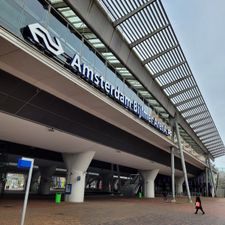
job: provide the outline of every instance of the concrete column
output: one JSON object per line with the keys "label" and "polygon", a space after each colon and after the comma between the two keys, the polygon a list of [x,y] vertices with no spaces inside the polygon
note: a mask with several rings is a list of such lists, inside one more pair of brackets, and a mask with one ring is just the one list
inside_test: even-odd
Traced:
{"label": "concrete column", "polygon": [[171,147],[171,172],[172,188],[172,198],[171,202],[176,202],[175,195],[175,173],[174,158],[174,147]]}
{"label": "concrete column", "polygon": [[94,151],[87,151],[89,152],[85,152],[74,154],[63,154],[63,156],[67,169],[67,184],[71,184],[72,185],[71,194],[66,195],[65,197],[65,201],[72,202],[82,202],[84,201],[85,181],[86,172],[95,153]]}
{"label": "concrete column", "polygon": [[54,175],[56,168],[56,166],[49,166],[47,167],[39,167],[40,172],[41,176],[41,178],[39,190],[40,194],[46,195],[50,194],[50,189],[52,180],[52,176]]}
{"label": "concrete column", "polygon": [[183,148],[181,142],[180,134],[178,125],[177,120],[175,123],[176,133],[178,144],[180,152],[182,167],[184,175],[185,182],[188,198],[190,203],[192,203],[192,202],[189,186],[187,175],[186,167],[185,162],[183,151]]}
{"label": "concrete column", "polygon": [[144,197],[147,198],[154,198],[155,196],[155,188],[154,181],[159,171],[159,169],[153,169],[155,170],[147,171],[141,171],[141,173],[144,179]]}
{"label": "concrete column", "polygon": [[183,184],[185,179],[183,178],[185,177],[177,177],[176,180],[176,193],[178,194],[182,194],[183,192]]}

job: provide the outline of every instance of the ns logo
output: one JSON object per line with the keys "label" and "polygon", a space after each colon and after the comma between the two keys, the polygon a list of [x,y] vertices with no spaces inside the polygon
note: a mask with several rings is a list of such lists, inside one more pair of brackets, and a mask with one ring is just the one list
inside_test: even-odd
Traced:
{"label": "ns logo", "polygon": [[23,33],[24,37],[30,41],[34,43],[40,45],[38,46],[43,47],[46,49],[51,53],[57,56],[63,54],[64,52],[64,51],[60,42],[58,38],[54,37],[54,41],[51,37],[48,31],[43,26],[38,23],[33,23],[35,24],[31,24],[24,28]]}

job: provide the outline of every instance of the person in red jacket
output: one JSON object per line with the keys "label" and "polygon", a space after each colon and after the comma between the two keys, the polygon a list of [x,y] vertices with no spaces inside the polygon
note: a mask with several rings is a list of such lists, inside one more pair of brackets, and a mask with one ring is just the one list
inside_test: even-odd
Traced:
{"label": "person in red jacket", "polygon": [[202,214],[206,214],[205,213],[202,207],[201,201],[199,196],[197,196],[196,199],[195,206],[196,210],[195,214],[197,214],[199,209],[202,211]]}

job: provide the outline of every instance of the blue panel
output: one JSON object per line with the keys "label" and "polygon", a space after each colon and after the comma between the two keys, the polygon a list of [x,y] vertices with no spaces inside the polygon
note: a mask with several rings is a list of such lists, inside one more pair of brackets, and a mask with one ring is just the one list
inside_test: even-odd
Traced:
{"label": "blue panel", "polygon": [[31,161],[19,159],[18,162],[18,168],[30,168],[31,166]]}

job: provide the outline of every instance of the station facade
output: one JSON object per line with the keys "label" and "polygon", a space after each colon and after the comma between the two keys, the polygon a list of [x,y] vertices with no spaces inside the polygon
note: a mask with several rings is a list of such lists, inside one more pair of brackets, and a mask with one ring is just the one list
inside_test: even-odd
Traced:
{"label": "station facade", "polygon": [[[179,58],[182,51],[179,44],[168,48],[161,36],[165,30],[169,42],[175,37],[169,22],[154,30],[146,30],[149,24],[157,24],[161,21],[168,20],[161,1],[131,1],[127,7],[108,1],[101,1],[23,0],[1,1],[0,18],[1,25],[0,32],[0,148],[3,165],[6,160],[6,154],[10,162],[16,162],[17,157],[22,156],[35,158],[36,170],[33,176],[33,184],[41,177],[39,191],[43,194],[49,194],[52,176],[61,169],[66,172],[66,200],[72,202],[83,202],[85,190],[93,188],[113,193],[114,189],[121,194],[132,194],[142,191],[147,198],[154,198],[156,192],[169,191],[175,201],[175,193],[184,193],[183,186],[185,182],[185,192],[191,201],[191,192],[203,192],[207,195],[214,189],[213,172],[209,161],[224,154],[224,146],[188,66],[186,61],[168,63],[163,57],[168,54],[175,60]],[[182,74],[188,72],[182,77],[175,74],[173,79],[165,83],[163,76],[170,76],[173,69]],[[132,26],[137,27],[142,26],[146,32],[139,31],[141,37],[136,39]],[[185,80],[186,84],[180,91],[178,84]],[[152,16],[146,18],[144,10],[148,10]],[[152,42],[142,49],[141,45],[147,41]],[[142,25],[136,18],[143,18]],[[194,90],[195,95],[188,92]],[[170,94],[169,87],[173,87]],[[201,102],[194,102],[197,98]]]}

